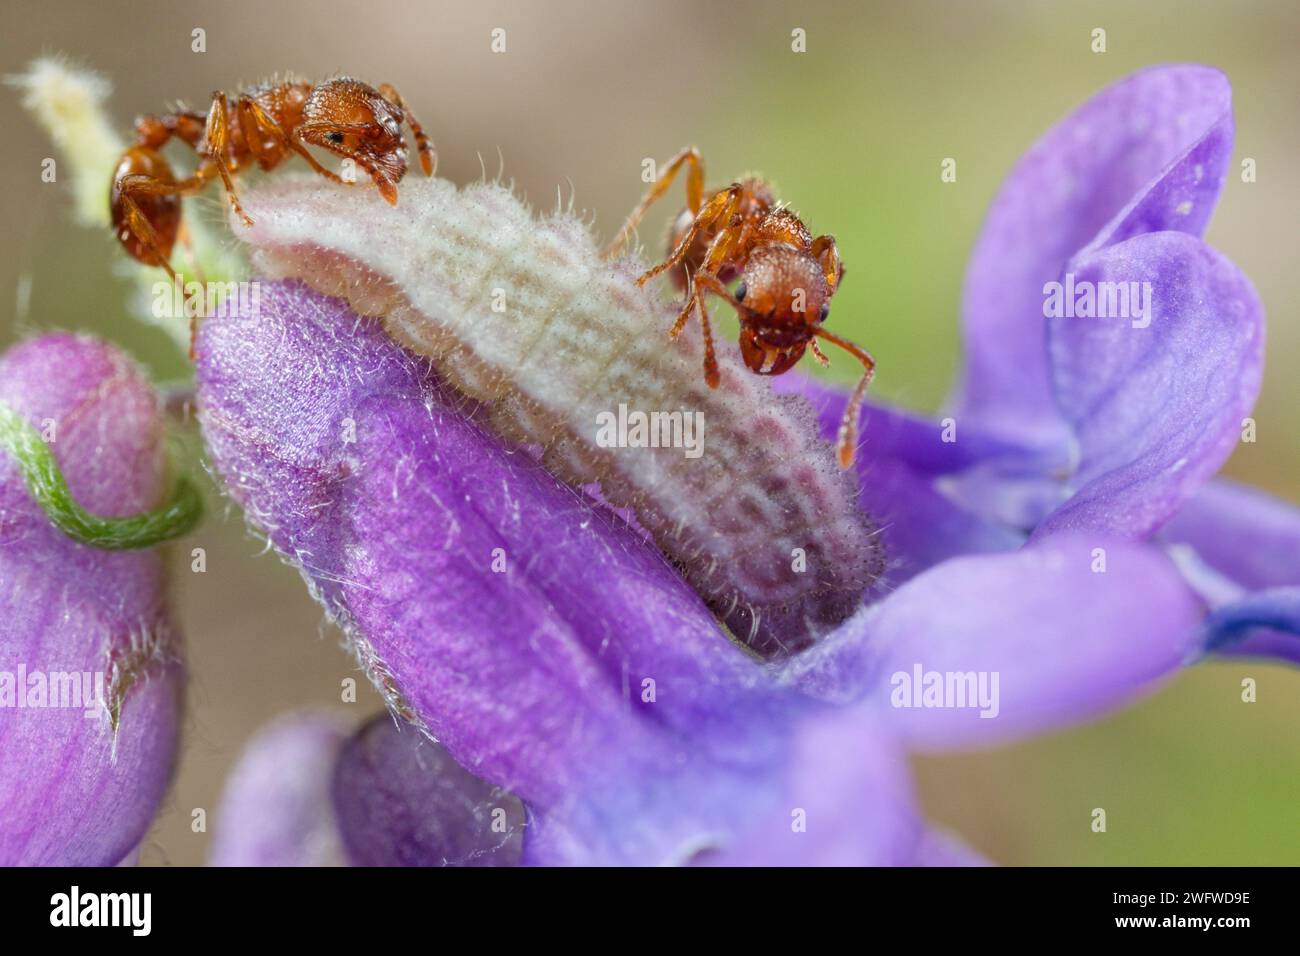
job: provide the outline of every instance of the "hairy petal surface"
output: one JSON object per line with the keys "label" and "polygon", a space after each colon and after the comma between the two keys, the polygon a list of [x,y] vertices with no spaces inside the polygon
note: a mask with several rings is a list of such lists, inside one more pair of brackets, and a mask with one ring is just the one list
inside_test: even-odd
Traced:
{"label": "hairy petal surface", "polygon": [[[343,304],[291,283],[264,286],[259,316],[219,318],[205,324],[199,343],[199,411],[213,460],[249,517],[301,571],[347,632],[393,706],[421,724],[470,772],[519,796],[559,834],[569,811],[579,816],[600,808],[606,827],[605,856],[653,863],[693,839],[696,822],[681,800],[715,814],[711,793],[682,783],[683,774],[731,768],[738,783],[767,768],[780,748],[784,706],[753,659],[724,639],[701,600],[638,533],[554,479],[523,452],[510,452],[474,422],[474,406],[441,390],[426,365],[396,347],[374,324],[356,319]],[[637,804],[644,812],[618,815],[608,807]],[[584,794],[601,794],[587,809],[575,809]],[[645,802],[672,791],[676,802]]]}
{"label": "hairy petal surface", "polygon": [[[164,564],[158,551],[109,552],[78,544],[55,529],[29,495],[11,458],[0,454],[0,820],[0,863],[7,865],[113,865],[126,857],[145,835],[167,787],[176,752],[183,672],[165,600]],[[163,426],[155,396],[137,368],[116,350],[87,337],[51,334],[19,345],[0,358],[0,399],[44,432],[75,499],[89,511],[108,516],[130,515],[157,505],[164,481]],[[42,684],[41,705],[18,707],[19,694],[30,704]],[[79,706],[68,706],[76,678]]]}

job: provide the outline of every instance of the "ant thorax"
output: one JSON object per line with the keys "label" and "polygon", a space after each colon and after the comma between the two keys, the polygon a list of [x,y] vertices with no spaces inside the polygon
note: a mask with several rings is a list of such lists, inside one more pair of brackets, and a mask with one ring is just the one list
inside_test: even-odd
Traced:
{"label": "ant thorax", "polygon": [[[579,488],[597,482],[605,502],[630,512],[712,608],[749,645],[769,656],[805,646],[851,613],[883,569],[880,541],[858,506],[856,478],[838,468],[829,444],[819,438],[812,410],[801,397],[774,395],[768,381],[748,371],[734,343],[719,343],[720,387],[708,388],[700,376],[702,341],[698,331],[665,341],[674,310],[635,280],[645,264],[633,259],[602,260],[588,227],[569,211],[537,219],[511,192],[493,183],[459,189],[439,179],[407,181],[398,207],[389,207],[371,190],[341,189],[320,180],[279,177],[247,194],[253,227],[235,223],[234,234],[252,247],[254,264],[267,276],[298,278],[323,293],[346,298],[356,313],[378,317],[399,344],[432,360],[444,380],[485,407],[488,424],[508,442],[536,449],[548,470]],[[702,440],[694,456],[668,442],[607,442],[600,437],[601,422],[613,416],[621,422],[635,414],[691,416],[702,423]],[[775,646],[773,634],[789,635],[793,621],[796,645]]]}

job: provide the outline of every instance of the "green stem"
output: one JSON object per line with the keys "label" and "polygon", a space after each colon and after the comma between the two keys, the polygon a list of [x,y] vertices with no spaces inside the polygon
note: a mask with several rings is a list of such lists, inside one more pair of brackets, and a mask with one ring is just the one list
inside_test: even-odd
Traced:
{"label": "green stem", "polygon": [[53,524],[68,536],[81,543],[105,550],[140,549],[185,534],[196,525],[202,514],[202,500],[196,485],[184,474],[178,481],[171,500],[154,510],[123,518],[102,517],[85,511],[73,498],[52,451],[32,425],[6,405],[0,403],[0,447],[11,453],[18,464],[26,486]]}

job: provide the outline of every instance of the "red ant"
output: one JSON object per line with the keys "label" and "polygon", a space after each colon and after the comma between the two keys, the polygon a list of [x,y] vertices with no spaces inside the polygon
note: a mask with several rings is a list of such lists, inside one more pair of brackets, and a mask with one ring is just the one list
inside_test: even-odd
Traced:
{"label": "red ant", "polygon": [[[686,292],[686,300],[669,336],[676,339],[697,307],[704,335],[704,372],[707,385],[717,388],[720,378],[705,297],[710,292],[732,303],[741,321],[739,345],[746,366],[759,375],[780,375],[794,366],[808,348],[823,366],[829,363],[815,339],[822,338],[851,353],[866,369],[850,397],[839,430],[837,445],[840,466],[850,468],[855,456],[859,408],[874,372],[875,362],[867,351],[822,327],[844,270],[834,238],[826,234],[814,238],[797,214],[779,204],[769,185],[752,176],[705,196],[702,160],[697,149],[689,148],[678,153],[630,216],[605,254],[613,257],[624,245],[650,206],[664,195],[683,166],[687,167],[687,206],[671,227],[668,259],[638,277],[638,286],[669,269],[675,285]],[[733,294],[726,284],[740,277]]]}
{"label": "red ant", "polygon": [[[427,136],[396,90],[386,83],[377,89],[345,76],[317,84],[292,80],[259,85],[230,98],[223,91],[214,91],[208,115],[182,110],[137,119],[135,143],[124,152],[114,172],[110,192],[110,212],[116,236],[131,256],[147,265],[161,265],[175,281],[169,258],[180,229],[180,198],[200,192],[212,179],[220,176],[233,209],[248,226],[253,224],[239,203],[232,178],[254,163],[269,172],[296,152],[320,175],[339,183],[346,180],[323,167],[305,147],[313,144],[354,162],[366,170],[387,202],[397,204],[396,185],[407,171],[407,151],[401,127],[406,123],[413,133],[424,174],[433,176],[437,157]],[[174,136],[193,148],[201,160],[191,177],[178,182],[160,151]]]}

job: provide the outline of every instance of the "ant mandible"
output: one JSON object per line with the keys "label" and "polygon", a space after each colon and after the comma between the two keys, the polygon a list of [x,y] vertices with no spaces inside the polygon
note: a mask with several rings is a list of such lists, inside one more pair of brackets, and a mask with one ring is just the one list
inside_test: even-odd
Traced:
{"label": "ant mandible", "polygon": [[[123,153],[114,172],[110,192],[111,223],[120,242],[132,257],[148,265],[161,265],[175,281],[169,258],[180,229],[180,198],[200,192],[207,183],[220,176],[232,207],[247,225],[253,225],[240,204],[232,179],[254,163],[267,172],[297,153],[320,175],[339,183],[346,180],[323,167],[305,147],[315,144],[364,168],[386,201],[397,204],[396,185],[407,171],[407,151],[402,132],[403,122],[411,128],[425,175],[433,176],[437,155],[422,128],[393,86],[384,84],[377,90],[353,78],[339,77],[320,84],[289,80],[251,87],[232,98],[222,91],[214,91],[208,115],[182,110],[137,119],[135,143]],[[160,151],[174,136],[194,149],[201,161],[191,177],[178,182]]]}
{"label": "ant mandible", "polygon": [[[737,311],[741,324],[739,344],[746,367],[760,375],[779,375],[792,368],[809,349],[824,367],[829,362],[816,341],[820,337],[852,354],[865,368],[847,404],[836,441],[840,467],[849,468],[855,458],[859,409],[876,364],[867,351],[822,327],[844,270],[834,238],[826,234],[814,238],[797,214],[779,204],[769,184],[751,176],[705,196],[702,159],[697,149],[688,147],[677,154],[626,221],[617,239],[604,252],[608,258],[618,253],[652,204],[664,196],[683,167],[687,168],[687,206],[675,221],[669,236],[669,258],[637,278],[640,286],[669,269],[675,285],[686,292],[686,300],[669,335],[675,339],[698,308],[704,337],[704,374],[708,386],[717,387],[720,377],[705,298],[710,292],[728,301]],[[734,293],[727,286],[738,277]]]}

